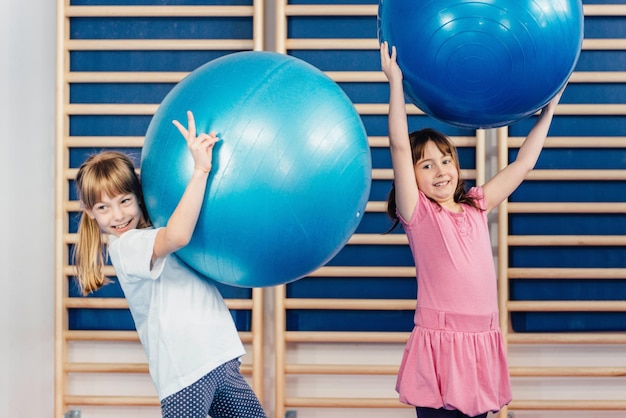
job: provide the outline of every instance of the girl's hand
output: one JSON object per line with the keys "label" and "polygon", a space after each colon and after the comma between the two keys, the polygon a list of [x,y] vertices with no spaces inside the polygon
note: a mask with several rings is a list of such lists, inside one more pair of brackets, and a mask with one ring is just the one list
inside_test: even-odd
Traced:
{"label": "girl's hand", "polygon": [[389,46],[386,41],[381,44],[380,52],[381,60],[381,67],[389,82],[400,82],[403,77],[402,72],[400,68],[397,63],[397,55],[395,45],[391,49],[391,53],[390,55]]}
{"label": "girl's hand", "polygon": [[542,114],[544,113],[551,112],[553,113],[557,106],[564,91],[567,86],[567,83],[555,96],[542,110]]}
{"label": "girl's hand", "polygon": [[187,111],[188,123],[188,129],[187,129],[175,119],[172,123],[176,126],[187,142],[187,146],[191,153],[194,160],[194,166],[196,170],[199,170],[205,173],[210,173],[212,166],[212,152],[215,144],[218,140],[215,133],[205,134],[203,133],[196,136],[196,129],[194,117],[192,111]]}

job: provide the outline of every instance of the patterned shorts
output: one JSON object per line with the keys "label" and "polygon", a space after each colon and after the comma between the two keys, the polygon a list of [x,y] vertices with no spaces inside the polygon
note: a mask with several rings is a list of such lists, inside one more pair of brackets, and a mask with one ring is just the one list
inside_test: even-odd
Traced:
{"label": "patterned shorts", "polygon": [[206,375],[196,382],[176,393],[167,397],[161,401],[162,417],[167,418],[205,418],[209,416],[213,418],[267,418],[258,399],[241,374],[239,368],[239,360],[235,359],[223,364]]}

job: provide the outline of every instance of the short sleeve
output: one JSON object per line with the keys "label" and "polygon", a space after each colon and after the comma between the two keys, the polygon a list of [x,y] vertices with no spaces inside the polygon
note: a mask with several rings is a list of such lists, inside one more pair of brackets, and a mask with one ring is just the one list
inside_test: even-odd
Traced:
{"label": "short sleeve", "polygon": [[485,210],[485,201],[483,188],[479,186],[478,186],[470,188],[467,194],[469,197],[475,200],[479,207]]}
{"label": "short sleeve", "polygon": [[161,258],[152,263],[152,257],[155,239],[159,229],[137,229],[127,232],[120,237],[111,236],[109,239],[110,244],[109,249],[110,257],[117,274],[125,276],[127,280],[131,281],[135,280],[156,279],[161,275],[165,264],[165,258]]}
{"label": "short sleeve", "polygon": [[429,198],[420,190],[418,190],[419,196],[411,218],[412,219],[406,219],[396,210],[396,214],[402,225],[405,229],[410,229],[426,216],[427,206],[431,204]]}

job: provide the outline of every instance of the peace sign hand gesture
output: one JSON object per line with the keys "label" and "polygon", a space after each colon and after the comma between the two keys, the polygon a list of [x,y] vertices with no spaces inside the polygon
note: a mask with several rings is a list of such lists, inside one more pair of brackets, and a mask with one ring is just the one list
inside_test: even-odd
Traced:
{"label": "peace sign hand gesture", "polygon": [[191,153],[194,160],[194,168],[207,174],[211,171],[212,165],[212,153],[214,146],[217,143],[218,139],[214,131],[208,134],[202,133],[196,136],[196,128],[195,121],[192,111],[187,111],[188,123],[188,128],[185,128],[181,123],[176,120],[172,121],[187,142],[187,146]]}

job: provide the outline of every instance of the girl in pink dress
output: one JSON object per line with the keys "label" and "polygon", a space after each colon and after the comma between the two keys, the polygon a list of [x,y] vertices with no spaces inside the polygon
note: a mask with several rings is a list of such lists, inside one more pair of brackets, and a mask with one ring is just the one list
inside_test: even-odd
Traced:
{"label": "girl in pink dress", "polygon": [[516,159],[482,186],[465,191],[455,147],[446,136],[432,129],[425,129],[409,134],[402,81],[402,73],[396,61],[396,50],[385,42],[381,46],[381,65],[390,85],[389,116],[389,135],[394,181],[388,202],[388,214],[396,223],[402,223],[415,261],[418,286],[417,307],[414,321],[415,325],[405,349],[396,385],[401,402],[415,406],[418,418],[485,418],[490,411],[498,411],[512,399],[505,348],[498,322],[497,285],[487,220],[487,214],[510,195],[521,183],[533,168],[540,154],[562,91],[543,109],[533,128],[520,148]]}

